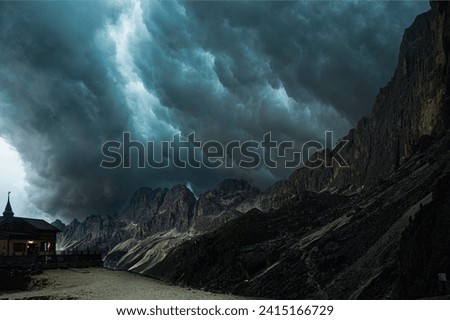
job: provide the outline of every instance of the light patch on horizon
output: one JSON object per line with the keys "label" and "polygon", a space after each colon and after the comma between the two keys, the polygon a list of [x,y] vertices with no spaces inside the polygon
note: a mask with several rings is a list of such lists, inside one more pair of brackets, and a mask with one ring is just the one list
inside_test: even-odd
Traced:
{"label": "light patch on horizon", "polygon": [[28,184],[26,180],[26,173],[20,156],[14,147],[13,147],[6,141],[0,137],[0,157],[1,161],[0,172],[0,209],[2,213],[5,205],[6,206],[8,192],[11,191],[10,197],[11,199],[11,203],[15,216],[33,218],[47,219],[50,223],[49,216],[36,208],[29,200],[26,190]]}

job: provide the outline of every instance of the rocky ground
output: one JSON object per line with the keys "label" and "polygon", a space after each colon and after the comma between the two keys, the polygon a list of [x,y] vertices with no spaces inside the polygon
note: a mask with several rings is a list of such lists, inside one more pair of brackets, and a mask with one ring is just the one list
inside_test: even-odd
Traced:
{"label": "rocky ground", "polygon": [[62,299],[67,300],[71,299],[94,300],[182,300],[238,299],[238,297],[227,295],[213,294],[208,292],[175,286],[163,283],[157,280],[124,271],[113,271],[102,268],[89,268],[85,269],[67,269],[47,270],[39,275],[33,276],[30,290],[25,291],[7,292],[0,293],[0,299]]}

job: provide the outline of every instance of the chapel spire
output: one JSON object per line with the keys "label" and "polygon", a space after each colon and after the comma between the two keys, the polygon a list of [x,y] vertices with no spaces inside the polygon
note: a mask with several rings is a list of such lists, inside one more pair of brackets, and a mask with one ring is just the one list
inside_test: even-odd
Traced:
{"label": "chapel spire", "polygon": [[5,209],[4,213],[3,211],[3,216],[6,218],[10,218],[14,217],[14,211],[13,213],[12,208],[10,202],[10,193],[12,192],[8,192],[8,198],[7,203]]}

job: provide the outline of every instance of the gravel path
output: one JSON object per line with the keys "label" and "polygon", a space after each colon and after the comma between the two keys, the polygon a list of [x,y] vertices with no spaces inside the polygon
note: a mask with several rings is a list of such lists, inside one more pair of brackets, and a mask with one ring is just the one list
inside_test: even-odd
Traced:
{"label": "gravel path", "polygon": [[189,289],[171,285],[146,277],[122,271],[113,271],[101,268],[88,268],[84,269],[72,269],[46,270],[40,275],[34,276],[34,283],[41,284],[31,291],[4,293],[0,293],[0,299],[72,299],[95,300],[175,300],[181,299],[192,300],[203,300],[216,299],[218,300],[239,299],[239,297],[227,295],[214,294],[194,289]]}

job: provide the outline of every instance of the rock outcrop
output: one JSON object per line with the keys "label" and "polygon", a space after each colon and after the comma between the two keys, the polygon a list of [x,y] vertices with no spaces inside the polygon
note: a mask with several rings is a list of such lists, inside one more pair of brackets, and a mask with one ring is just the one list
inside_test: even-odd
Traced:
{"label": "rock outcrop", "polygon": [[246,206],[240,207],[249,199],[254,199],[262,193],[244,180],[227,179],[214,188],[201,195],[198,201],[194,195],[186,186],[177,185],[169,189],[153,189],[145,187],[136,190],[125,210],[113,216],[104,217],[96,215],[90,216],[84,221],[80,222],[76,219],[66,226],[59,222],[55,222],[63,232],[58,235],[58,247],[62,250],[84,250],[88,249],[99,251],[105,254],[115,252],[113,256],[109,255],[108,265],[123,268],[129,264],[123,265],[117,261],[111,261],[119,258],[119,251],[125,254],[122,249],[118,250],[112,250],[118,245],[126,243],[127,249],[130,245],[130,239],[135,240],[155,239],[154,234],[163,234],[172,230],[181,237],[186,234],[202,233],[213,230],[248,210]]}
{"label": "rock outcrop", "polygon": [[350,141],[340,153],[350,167],[335,166],[319,170],[303,168],[293,173],[289,179],[274,186],[268,196],[269,200],[263,205],[265,209],[278,207],[292,194],[307,190],[319,192],[324,189],[334,192],[353,192],[362,186],[369,187],[373,186],[396,170],[410,158],[424,142],[436,141],[450,127],[450,90],[449,67],[450,25],[449,6],[448,2],[431,2],[432,10],[418,16],[412,25],[406,29],[400,48],[398,64],[393,77],[385,87],[381,89],[375,101],[371,118],[362,118],[343,140]]}
{"label": "rock outcrop", "polygon": [[190,227],[194,213],[195,197],[189,189],[181,185],[177,185],[169,189],[153,189],[144,187],[137,190],[132,197],[126,209],[122,212],[113,216],[90,216],[81,222],[75,219],[69,225],[64,227],[64,232],[58,235],[58,247],[62,250],[70,250],[74,249],[83,250],[90,249],[107,253],[118,244],[129,239],[144,239],[150,234],[174,229],[178,232],[185,232]]}
{"label": "rock outcrop", "polygon": [[224,224],[226,222],[236,217],[245,212],[247,208],[241,208],[241,205],[249,200],[259,196],[261,192],[256,188],[252,186],[247,182],[243,180],[231,179],[226,179],[217,186],[201,195],[196,205],[195,212],[195,221],[193,226],[194,230],[199,232],[212,231]]}

